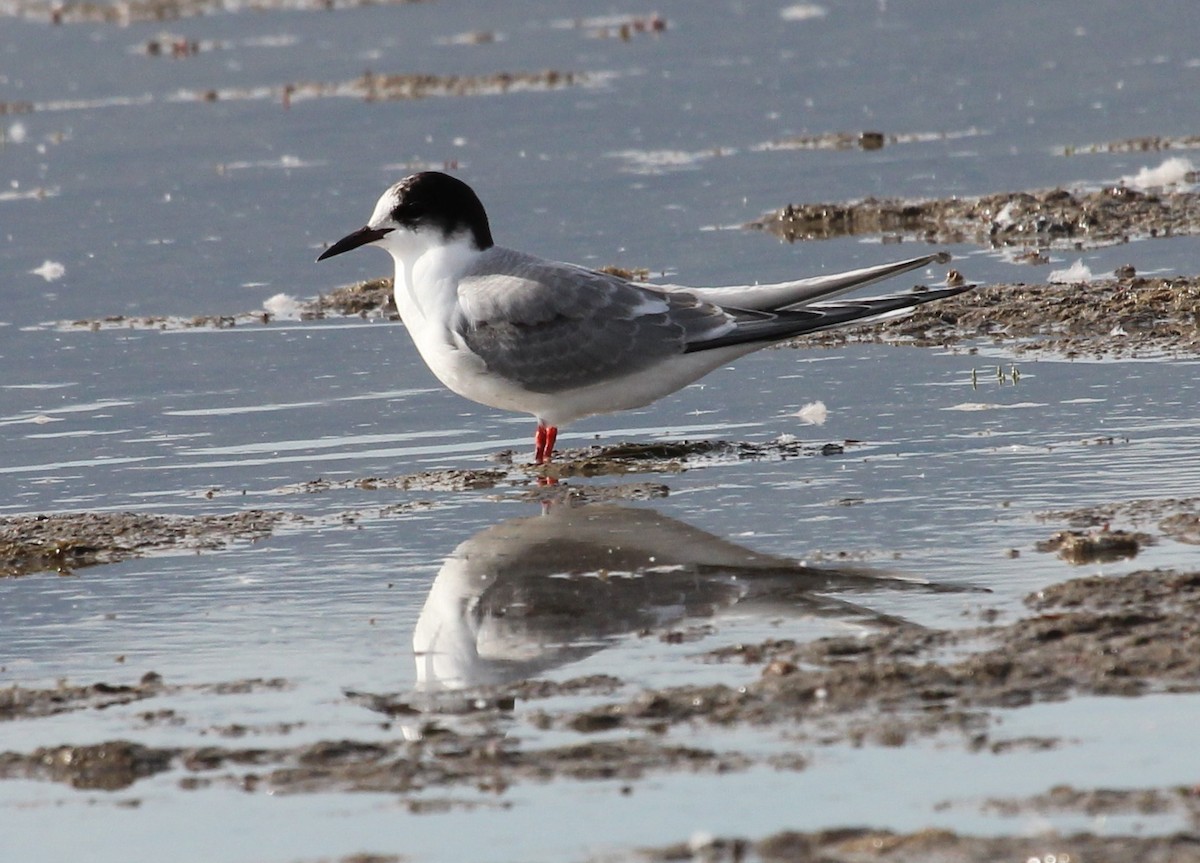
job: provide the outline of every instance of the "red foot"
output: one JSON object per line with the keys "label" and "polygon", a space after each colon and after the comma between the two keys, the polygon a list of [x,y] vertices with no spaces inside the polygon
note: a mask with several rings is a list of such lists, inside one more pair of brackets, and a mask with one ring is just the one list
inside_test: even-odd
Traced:
{"label": "red foot", "polygon": [[535,464],[542,464],[551,460],[558,431],[557,427],[538,425],[535,435]]}

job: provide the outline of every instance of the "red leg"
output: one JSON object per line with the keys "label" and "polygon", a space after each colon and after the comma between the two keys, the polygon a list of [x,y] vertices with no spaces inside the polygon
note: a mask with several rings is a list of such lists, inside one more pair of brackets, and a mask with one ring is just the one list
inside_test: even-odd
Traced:
{"label": "red leg", "polygon": [[546,427],[538,424],[535,434],[535,464],[543,464],[545,460],[544,450],[547,431]]}
{"label": "red leg", "polygon": [[553,453],[558,431],[556,427],[539,424],[535,434],[535,463],[540,464],[550,461]]}

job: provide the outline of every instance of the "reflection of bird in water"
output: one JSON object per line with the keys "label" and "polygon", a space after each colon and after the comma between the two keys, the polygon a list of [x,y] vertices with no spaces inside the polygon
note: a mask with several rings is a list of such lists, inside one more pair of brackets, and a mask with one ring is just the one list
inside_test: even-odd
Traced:
{"label": "reflection of bird in water", "polygon": [[811,567],[791,559],[758,553],[646,508],[605,505],[571,506],[559,503],[540,516],[515,519],[484,529],[459,545],[446,559],[429,593],[413,633],[418,686],[428,691],[507,682],[531,677],[599,651],[622,634],[669,625],[688,618],[709,618],[723,608],[763,606],[771,615],[783,612],[858,618],[886,626],[904,621],[817,593],[823,591],[856,591],[905,588],[948,589],[857,568]]}

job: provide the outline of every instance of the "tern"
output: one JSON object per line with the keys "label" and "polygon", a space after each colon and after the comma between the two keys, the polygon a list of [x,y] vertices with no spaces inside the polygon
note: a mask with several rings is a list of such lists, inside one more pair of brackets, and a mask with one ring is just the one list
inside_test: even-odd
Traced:
{"label": "tern", "polygon": [[839,273],[774,284],[697,288],[642,283],[568,263],[555,262],[494,244],[485,207],[468,184],[443,172],[419,172],[403,179],[382,193],[367,224],[326,248],[319,261],[368,245],[384,248],[395,260],[394,295],[399,313],[426,365],[445,386],[463,397],[494,408],[530,414],[536,418],[535,462],[550,460],[559,428],[585,416],[642,407],[682,388],[736,358],[788,338],[894,314],[969,290],[970,285],[835,302],[833,298],[861,286],[950,258],[943,252]]}

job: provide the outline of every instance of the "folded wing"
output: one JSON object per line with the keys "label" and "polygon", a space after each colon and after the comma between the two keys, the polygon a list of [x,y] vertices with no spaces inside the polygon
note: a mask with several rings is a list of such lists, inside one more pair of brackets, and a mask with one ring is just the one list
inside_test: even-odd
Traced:
{"label": "folded wing", "polygon": [[554,393],[624,377],[685,352],[692,340],[721,337],[739,326],[733,314],[684,292],[667,292],[580,267],[544,261],[500,248],[504,260],[481,260],[477,273],[468,273],[460,280],[458,313],[451,327],[462,343],[494,372],[535,392]]}
{"label": "folded wing", "polygon": [[457,311],[451,326],[454,336],[492,371],[534,392],[554,393],[623,378],[680,354],[738,347],[731,357],[765,343],[885,316],[963,292],[966,286],[831,303],[828,299],[883,278],[946,259],[940,253],[844,273],[772,285],[701,289],[635,284],[621,278],[568,264],[551,262],[495,246],[460,281]]}

